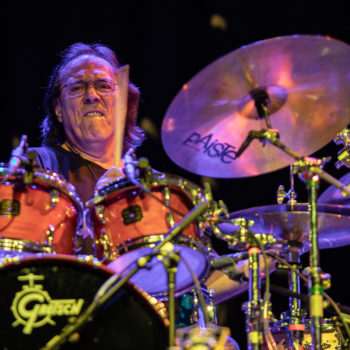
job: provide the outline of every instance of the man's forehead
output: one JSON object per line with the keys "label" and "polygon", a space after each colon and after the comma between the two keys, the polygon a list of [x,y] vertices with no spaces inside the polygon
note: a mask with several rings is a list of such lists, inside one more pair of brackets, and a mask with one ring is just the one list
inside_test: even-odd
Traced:
{"label": "man's forehead", "polygon": [[100,57],[89,55],[82,55],[70,61],[63,69],[61,73],[62,79],[68,79],[69,77],[82,78],[87,75],[100,76],[108,76],[113,77],[115,74],[112,66],[109,62],[104,59]]}

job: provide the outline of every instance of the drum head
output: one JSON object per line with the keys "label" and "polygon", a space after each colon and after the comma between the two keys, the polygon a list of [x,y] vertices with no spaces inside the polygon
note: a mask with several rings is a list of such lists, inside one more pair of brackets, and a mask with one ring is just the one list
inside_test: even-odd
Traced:
{"label": "drum head", "polygon": [[[98,289],[113,274],[107,269],[88,263],[80,261],[76,258],[56,255],[37,258],[26,258],[17,263],[5,264],[0,270],[1,285],[0,290],[1,303],[0,338],[3,349],[37,349],[43,347],[51,338],[60,333],[71,317],[77,317],[88,307]],[[126,284],[108,304],[98,313],[94,319],[81,330],[79,340],[76,344],[66,343],[61,349],[163,349],[167,348],[167,329],[164,318],[157,312],[145,294],[130,284]]]}
{"label": "drum head", "polygon": [[[180,258],[175,277],[175,295],[178,296],[191,290],[194,286],[193,277],[189,268],[190,267],[195,276],[201,281],[206,277],[209,269],[209,264],[207,256],[193,244],[191,246],[179,245],[174,245],[175,249],[179,252]],[[167,276],[167,272],[163,263],[155,257],[149,262],[149,268],[144,268],[138,271],[131,279],[131,281],[153,296],[161,300],[167,297],[168,291]],[[108,268],[120,274],[125,274],[135,267],[138,259],[151,253],[153,248],[147,247],[126,253],[108,264]],[[185,259],[188,264],[185,264]]]}

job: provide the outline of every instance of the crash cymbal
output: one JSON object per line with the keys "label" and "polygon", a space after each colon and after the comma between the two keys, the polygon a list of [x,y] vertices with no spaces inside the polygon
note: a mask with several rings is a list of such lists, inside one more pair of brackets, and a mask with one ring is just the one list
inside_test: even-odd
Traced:
{"label": "crash cymbal", "polygon": [[350,46],[338,40],[322,36],[306,35],[294,35],[260,41],[240,48],[218,59],[206,67],[184,85],[167,110],[162,125],[162,141],[166,152],[175,163],[193,173],[205,176],[223,178],[236,178],[258,175],[282,168],[292,163],[293,159],[272,145],[263,146],[258,140],[254,140],[239,159],[234,159],[235,153],[244,141],[250,130],[260,130],[266,127],[264,119],[259,119],[255,104],[256,99],[268,99],[268,109],[272,127],[280,131],[280,141],[302,156],[311,154],[329,142],[350,120]]}
{"label": "crash cymbal", "polygon": [[[254,233],[260,233],[271,234],[278,240],[283,240],[291,242],[298,242],[302,243],[302,250],[307,252],[309,245],[309,227],[310,213],[308,204],[295,204],[292,208],[291,205],[281,204],[283,205],[271,205],[251,208],[235,212],[230,215],[230,219],[241,218],[254,221],[254,225],[250,227]],[[317,204],[319,244],[319,248],[322,249],[334,248],[350,244],[350,208],[344,206],[332,204]],[[230,223],[222,223],[218,225],[219,230],[225,235],[229,235],[239,228]]]}

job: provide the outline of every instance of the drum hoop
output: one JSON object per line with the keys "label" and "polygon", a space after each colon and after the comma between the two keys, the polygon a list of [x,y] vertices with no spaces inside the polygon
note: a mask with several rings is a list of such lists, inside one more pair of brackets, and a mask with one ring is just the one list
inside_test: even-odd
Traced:
{"label": "drum hoop", "polygon": [[[43,169],[38,170],[34,170],[33,185],[38,185],[45,188],[51,188],[59,190],[71,200],[77,210],[78,223],[82,221],[83,215],[83,204],[74,186],[66,181],[62,176],[57,173],[48,171]],[[17,169],[15,173],[9,177],[5,184],[11,182],[11,180],[20,181],[23,177],[25,170],[23,169]],[[7,169],[4,165],[0,165],[0,178],[7,175]]]}
{"label": "drum hoop", "polygon": [[5,238],[0,238],[0,249],[7,251],[25,252],[40,253],[54,253],[53,247],[52,246],[35,243],[32,242],[27,240],[21,240]]}
{"label": "drum hoop", "polygon": [[[183,190],[194,203],[195,201],[195,197],[192,192],[200,193],[204,195],[204,192],[202,188],[188,180],[185,179],[178,176],[166,173],[154,174],[153,172],[152,176],[151,187],[173,186],[179,188]],[[94,197],[93,197],[86,203],[86,207],[89,208],[104,201],[112,194],[120,190],[128,188],[133,188],[138,189],[136,185],[133,184],[128,180],[124,178],[121,180],[117,180],[112,183],[107,185],[95,193]],[[141,189],[138,190],[141,191]]]}
{"label": "drum hoop", "polygon": [[[128,252],[148,247],[151,248],[155,247],[157,243],[164,240],[166,236],[165,234],[157,234],[155,235],[149,235],[127,240],[118,245],[115,249],[117,257],[121,256]],[[198,251],[203,255],[208,256],[209,252],[205,244],[198,239],[186,236],[180,235],[175,238],[174,246],[175,245],[185,246]]]}

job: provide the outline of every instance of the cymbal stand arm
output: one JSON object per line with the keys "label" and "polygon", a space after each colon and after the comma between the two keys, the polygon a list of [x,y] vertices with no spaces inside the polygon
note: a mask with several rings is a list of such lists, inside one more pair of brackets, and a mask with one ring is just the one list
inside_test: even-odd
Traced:
{"label": "cymbal stand arm", "polygon": [[253,139],[258,139],[264,144],[269,143],[274,145],[289,155],[296,160],[302,160],[303,157],[279,141],[279,134],[278,130],[274,129],[263,129],[259,131],[253,130],[249,132],[247,137],[241,146],[238,150],[235,157],[238,158],[245,150]]}
{"label": "cymbal stand arm", "polygon": [[[240,156],[248,146],[250,142],[255,138],[256,138],[264,143],[269,143],[275,146],[283,151],[289,155],[297,161],[304,161],[312,158],[302,156],[297,153],[279,141],[279,134],[277,130],[273,129],[263,129],[260,131],[250,131],[247,138],[240,148],[236,154],[236,159]],[[309,167],[309,171],[320,176],[324,180],[328,183],[335,186],[345,193],[350,196],[350,188],[349,188],[339,181],[321,169],[318,164],[314,165],[311,164]],[[245,144],[248,139],[249,143]]]}

